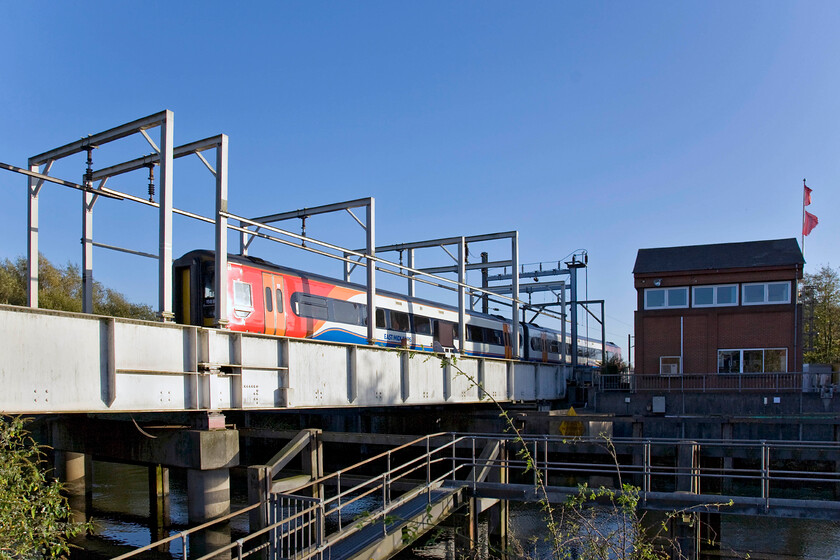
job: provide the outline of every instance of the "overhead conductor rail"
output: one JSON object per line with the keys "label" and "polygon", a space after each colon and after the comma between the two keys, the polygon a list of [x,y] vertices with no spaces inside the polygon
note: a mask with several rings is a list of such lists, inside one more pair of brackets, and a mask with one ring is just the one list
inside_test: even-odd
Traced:
{"label": "overhead conductor rail", "polygon": [[[559,318],[565,331],[565,281],[523,283],[520,279],[567,275],[571,276],[572,340],[576,344],[576,314],[575,269],[586,264],[573,258],[567,269],[523,271],[518,274],[488,274],[492,269],[519,270],[519,234],[515,231],[445,238],[381,246],[375,244],[375,200],[371,197],[249,218],[230,213],[228,206],[228,137],[222,134],[178,146],[174,146],[174,114],[167,110],[107,130],[29,158],[29,170],[2,163],[0,168],[28,176],[28,243],[29,283],[26,288],[29,307],[38,307],[38,269],[39,195],[45,181],[82,191],[84,206],[82,222],[83,262],[83,312],[92,313],[93,265],[93,247],[103,248],[158,259],[158,307],[160,320],[172,321],[172,215],[176,214],[214,225],[215,245],[215,286],[227,285],[228,231],[240,233],[240,254],[246,255],[254,238],[265,239],[344,262],[344,276],[348,281],[355,266],[365,266],[368,311],[372,317],[375,312],[376,271],[406,278],[409,297],[414,295],[417,282],[458,292],[458,332],[465,332],[465,315],[468,296],[471,310],[479,299],[486,313],[491,302],[509,305],[514,341],[520,337],[520,309],[524,320],[526,310],[541,314]],[[142,204],[158,209],[158,254],[120,247],[93,240],[93,209],[99,197]],[[189,155],[197,156],[215,178],[215,214],[212,218],[173,207],[173,160]],[[306,235],[306,220],[312,216],[345,211],[365,231],[364,249],[352,250]],[[94,170],[92,153],[101,146],[137,134],[142,135],[154,151],[109,167]],[[82,184],[49,176],[50,171],[56,160],[83,152],[87,155]],[[111,178],[145,168],[148,178],[148,199],[106,187]],[[468,262],[468,245],[508,239],[510,249],[508,258],[490,261],[486,252],[481,253],[481,262]],[[452,265],[420,268],[416,265],[415,250],[441,248],[453,261]],[[542,291],[560,292],[557,304],[533,304],[522,301],[520,296]],[[214,304],[217,326],[226,327],[227,298],[217,297]],[[281,229],[271,224],[292,219],[301,220],[301,234]],[[482,286],[468,285],[466,275],[468,270],[481,270]],[[379,253],[399,252],[399,262],[383,259]],[[374,340],[374,321],[369,321],[367,335],[369,342]],[[215,149],[215,167],[202,153]],[[159,144],[154,141],[147,131],[159,127]],[[356,216],[355,209],[364,209],[364,220]],[[553,305],[562,307],[559,315],[551,312]],[[457,280],[440,276],[448,273],[457,274]],[[513,345],[514,357],[518,357],[519,345]],[[575,366],[577,352],[571,352]],[[160,168],[156,180],[154,167]]]}

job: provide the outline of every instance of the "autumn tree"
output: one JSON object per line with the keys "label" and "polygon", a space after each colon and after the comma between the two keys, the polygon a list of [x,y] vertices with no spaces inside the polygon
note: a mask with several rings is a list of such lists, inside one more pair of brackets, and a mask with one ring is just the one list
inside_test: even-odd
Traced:
{"label": "autumn tree", "polygon": [[818,272],[805,274],[802,296],[804,315],[804,362],[809,363],[835,363],[840,362],[840,277],[836,271],[827,266],[822,266]]}
{"label": "autumn tree", "polygon": [[[43,308],[75,312],[82,312],[82,284],[80,270],[77,265],[70,263],[63,267],[54,265],[41,254],[39,261],[39,306]],[[155,314],[150,305],[130,303],[122,294],[95,281],[93,288],[93,304],[95,313],[103,315],[151,320],[155,320]],[[21,257],[14,260],[5,259],[0,265],[0,304],[26,305],[26,286],[28,275],[28,264],[25,258]]]}
{"label": "autumn tree", "polygon": [[58,558],[69,553],[68,539],[90,528],[90,524],[74,522],[68,500],[61,494],[61,484],[47,474],[40,446],[35,442],[25,428],[25,420],[18,417],[0,417],[0,529],[0,560],[29,560]]}

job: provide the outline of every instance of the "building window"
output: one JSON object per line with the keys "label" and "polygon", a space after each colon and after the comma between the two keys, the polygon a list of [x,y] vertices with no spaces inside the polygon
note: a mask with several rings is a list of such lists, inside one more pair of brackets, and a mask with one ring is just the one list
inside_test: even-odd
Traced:
{"label": "building window", "polygon": [[681,374],[681,356],[662,356],[660,359],[660,375],[677,375]]}
{"label": "building window", "polygon": [[688,307],[688,287],[676,287],[674,288],[656,288],[646,289],[644,293],[645,301],[645,309],[682,308]]}
{"label": "building window", "polygon": [[790,293],[790,282],[774,282],[772,283],[758,283],[744,284],[742,287],[742,299],[743,305],[785,304],[791,302]]}
{"label": "building window", "polygon": [[787,349],[770,349],[738,349],[718,350],[718,373],[762,373],[787,372]]}
{"label": "building window", "polygon": [[734,306],[738,305],[738,288],[735,283],[730,285],[702,286],[696,286],[692,288],[692,307]]}

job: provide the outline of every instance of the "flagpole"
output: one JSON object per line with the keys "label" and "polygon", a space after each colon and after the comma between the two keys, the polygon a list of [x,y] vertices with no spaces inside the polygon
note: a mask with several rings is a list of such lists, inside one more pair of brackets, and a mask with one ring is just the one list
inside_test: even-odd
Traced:
{"label": "flagpole", "polygon": [[807,189],[806,183],[806,179],[803,179],[803,184],[802,215],[802,221],[801,240],[803,259],[804,257],[804,250],[805,248],[804,243],[805,211],[805,205],[806,187]]}

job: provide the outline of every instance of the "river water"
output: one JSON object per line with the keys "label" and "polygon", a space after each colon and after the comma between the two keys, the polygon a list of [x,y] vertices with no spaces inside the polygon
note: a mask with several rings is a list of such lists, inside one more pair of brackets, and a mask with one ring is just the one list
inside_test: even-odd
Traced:
{"label": "river water", "polygon": [[[97,560],[113,557],[161,538],[149,526],[148,471],[143,467],[110,463],[94,462],[92,509],[89,513],[94,519],[95,534],[76,540],[71,556],[72,560],[86,559]],[[730,557],[749,557],[755,560],[840,560],[840,522],[734,516],[723,515],[721,525],[722,551],[734,553]],[[510,528],[524,548],[542,558],[547,547],[543,542],[545,528],[539,509],[533,505],[513,505]],[[445,529],[430,542],[402,553],[397,557],[402,560],[419,559],[458,560],[452,530]],[[183,472],[172,470],[170,476],[170,512],[171,526],[167,530],[170,535],[188,528],[186,497],[186,478]],[[242,479],[232,477],[232,511],[247,506],[247,493]],[[177,560],[181,558],[180,542],[175,541],[170,548],[155,555],[162,560]],[[229,528],[234,539],[247,533],[247,517],[234,520]],[[480,529],[486,533],[486,525]]]}

